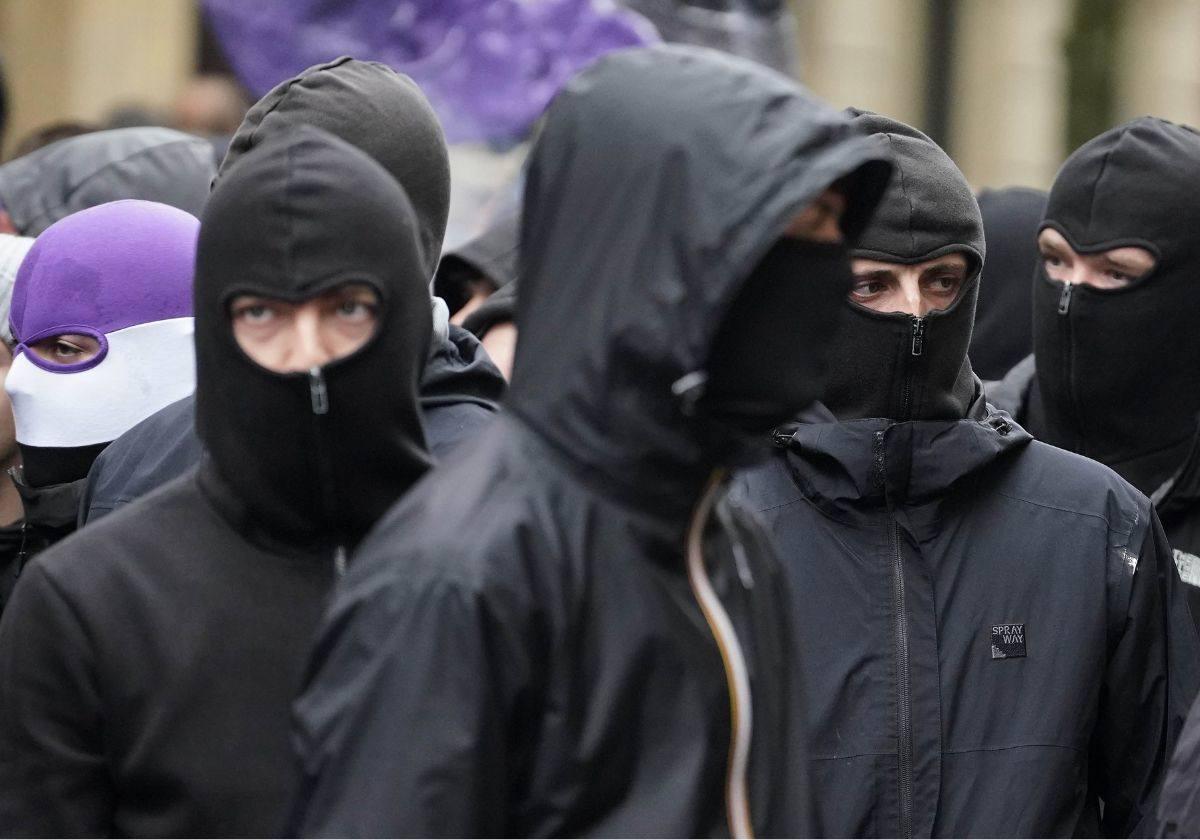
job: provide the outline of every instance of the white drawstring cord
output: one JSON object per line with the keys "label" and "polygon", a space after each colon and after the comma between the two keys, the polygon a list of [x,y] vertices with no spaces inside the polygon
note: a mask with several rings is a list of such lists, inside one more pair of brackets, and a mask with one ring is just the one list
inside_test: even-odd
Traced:
{"label": "white drawstring cord", "polygon": [[734,628],[727,612],[712,587],[704,561],[702,543],[704,528],[712,511],[724,477],[724,470],[716,470],[711,478],[694,512],[687,535],[686,555],[689,580],[700,607],[715,639],[723,661],[730,698],[732,731],[726,789],[726,804],[731,835],[740,840],[748,840],[754,836],[750,813],[747,788],[747,770],[752,728],[752,708],[749,678],[744,656]]}

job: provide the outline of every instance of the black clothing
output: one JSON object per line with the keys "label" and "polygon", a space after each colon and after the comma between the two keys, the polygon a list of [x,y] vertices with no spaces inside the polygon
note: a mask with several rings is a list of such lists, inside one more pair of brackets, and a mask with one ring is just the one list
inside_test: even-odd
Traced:
{"label": "black clothing", "polygon": [[110,443],[107,442],[83,446],[61,447],[34,446],[18,442],[21,458],[23,481],[32,487],[46,487],[80,481],[86,477],[95,460]]}
{"label": "black clothing", "polygon": [[9,836],[278,836],[296,772],[289,747],[287,705],[296,692],[311,639],[335,577],[334,558],[327,552],[273,549],[253,543],[225,508],[237,500],[211,471],[207,485],[193,471],[135,505],[81,531],[38,556],[26,568],[0,625],[0,804],[0,833]]}
{"label": "black clothing", "polygon": [[8,212],[17,231],[24,236],[37,236],[56,221],[81,210],[120,199],[139,199],[161,202],[198,216],[209,194],[209,185],[216,170],[208,143],[201,138],[160,127],[140,127],[94,132],[58,141],[0,166],[0,205]]}
{"label": "black clothing", "polygon": [[850,110],[857,126],[887,142],[898,167],[875,217],[852,251],[855,257],[912,265],[952,253],[961,253],[968,259],[968,276],[952,306],[919,318],[905,313],[878,313],[848,299],[843,304],[842,326],[833,342],[830,379],[822,401],[839,418],[885,417],[900,420],[962,419],[980,387],[965,356],[971,337],[979,274],[984,258],[984,231],[975,198],[956,164],[931,140],[911,127],[877,114]]}
{"label": "black clothing", "polygon": [[[810,342],[823,347],[831,338],[837,322],[826,314],[838,308],[853,283],[848,254],[844,245],[783,238],[773,245],[750,273],[728,311],[714,339],[707,363],[707,377],[697,406],[730,430],[748,439],[757,452],[762,436],[793,416],[796,407],[809,405],[819,394],[819,386],[826,374],[823,355],[812,352]],[[806,335],[806,342],[796,341],[795,335]]]}
{"label": "black clothing", "polygon": [[463,320],[463,328],[482,340],[493,327],[506,323],[515,322],[519,281],[515,280],[503,288],[494,293]]}
{"label": "black clothing", "polygon": [[[1185,583],[1190,609],[1200,631],[1200,508],[1200,446],[1196,442],[1200,437],[1198,429],[1198,438],[1181,447],[1173,447],[1145,462],[1163,461],[1162,469],[1174,464],[1174,474],[1150,493],[1172,549],[1180,578]],[[1040,392],[1035,357],[1031,355],[1016,366],[1000,381],[984,383],[988,401],[1012,416],[1035,432],[1047,427],[1047,419]],[[1118,399],[1107,411],[1120,411],[1123,407]]]}
{"label": "black clothing", "polygon": [[[427,464],[417,404],[417,379],[429,352],[428,288],[415,215],[399,186],[366,154],[317,129],[302,126],[254,151],[223,177],[206,207],[198,242],[196,279],[197,417],[208,458],[195,470],[102,522],[86,527],[36,557],[22,575],[0,627],[0,831],[20,835],[278,836],[297,777],[287,741],[288,714],[328,591],[369,519],[422,474]],[[278,374],[258,366],[237,348],[228,311],[231,296],[244,292],[296,299],[349,279],[375,288],[380,301],[375,334],[359,350],[305,374]]]}
{"label": "black clothing", "polygon": [[1031,414],[1030,431],[1043,440],[1105,463],[1149,496],[1180,469],[1197,433],[1200,413],[1200,282],[1200,237],[1200,205],[1193,186],[1200,181],[1200,135],[1189,128],[1146,117],[1106,132],[1075,151],[1062,166],[1051,190],[1043,227],[1055,228],[1078,253],[1092,253],[1122,246],[1141,245],[1157,257],[1155,269],[1125,287],[1107,290],[1052,281],[1041,267],[1034,284],[1034,338],[1040,411]]}
{"label": "black clothing", "polygon": [[250,108],[231,141],[216,178],[223,178],[237,160],[270,138],[287,135],[301,124],[323,129],[358,148],[382,165],[404,188],[417,215],[427,277],[432,277],[439,259],[449,212],[450,192],[449,160],[441,125],[422,91],[411,79],[378,62],[366,62],[343,56],[327,63],[316,65],[277,85]]}
{"label": "black clothing", "polygon": [[980,378],[987,380],[998,379],[1032,351],[1032,279],[1040,261],[1037,239],[1039,226],[1044,214],[1047,198],[1046,191],[1022,187],[1011,187],[1002,189],[984,189],[977,198],[983,221],[987,250],[987,264],[983,270],[969,355],[973,369]]}
{"label": "black clothing", "polygon": [[85,483],[83,479],[72,482],[34,487],[27,482],[23,466],[8,469],[7,476],[0,479],[13,481],[23,505],[23,520],[0,529],[0,615],[11,598],[11,594],[23,570],[32,557],[73,532],[76,526],[76,515]]}
{"label": "black clothing", "polygon": [[[235,164],[226,171],[205,210],[198,242],[195,288],[197,375],[195,429],[218,468],[261,527],[298,544],[321,538],[351,548],[429,464],[417,400],[418,384],[430,344],[431,326],[427,304],[412,305],[408,287],[426,292],[426,276],[410,247],[420,234],[409,201],[380,165],[346,142],[312,129],[311,139],[284,144],[282,137],[264,145],[253,166]],[[229,326],[229,304],[239,293],[299,301],[349,283],[369,286],[378,297],[377,332],[355,352],[307,372],[276,374],[253,362],[239,346]],[[394,377],[386,388],[377,387],[382,369]],[[291,137],[305,137],[308,129],[293,129]],[[357,158],[353,167],[344,164],[346,157]]]}
{"label": "black clothing", "polygon": [[457,312],[472,296],[470,285],[472,281],[484,281],[497,291],[516,281],[520,214],[518,207],[499,216],[481,234],[443,255],[433,282],[433,293],[446,301],[451,313]]}
{"label": "black clothing", "polygon": [[744,497],[754,502],[780,549],[793,606],[809,715],[810,777],[815,793],[818,835],[839,837],[968,836],[1012,837],[1121,836],[1152,829],[1152,808],[1167,758],[1200,682],[1200,650],[1165,538],[1148,500],[1102,465],[1038,442],[980,398],[965,420],[900,423],[871,419],[837,423],[827,411],[778,432],[778,456],[742,478]]}
{"label": "black clothing", "polygon": [[[722,320],[749,273],[796,215],[834,181],[848,175],[851,235],[865,222],[890,171],[878,147],[782,77],[706,50],[663,47],[610,53],[570,82],[551,106],[529,160],[521,238],[523,285],[516,324],[521,331],[508,410],[397,505],[363,543],[328,614],[295,719],[305,781],[297,801],[295,829],[312,835],[627,835],[712,836],[740,821],[746,800],[755,829],[770,834],[806,834],[807,791],[796,741],[786,738],[800,699],[785,667],[787,633],[770,551],[754,524],[723,504],[698,545],[718,484],[703,485],[719,461],[705,415],[683,413],[676,384],[698,380]],[[753,708],[747,794],[730,746],[750,743],[741,711]],[[698,606],[706,571],[717,595]],[[746,659],[751,700],[735,666]],[[801,331],[793,339],[819,351]]]}
{"label": "black clothing", "polygon": [[[100,518],[188,472],[201,461],[203,447],[195,431],[195,397],[190,396],[167,407],[138,424],[107,447],[97,459],[90,473],[78,512],[80,526]],[[477,340],[460,327],[450,325],[448,338],[438,343],[423,370],[419,403],[430,454],[439,461],[461,443],[472,438],[493,418],[507,384]]]}

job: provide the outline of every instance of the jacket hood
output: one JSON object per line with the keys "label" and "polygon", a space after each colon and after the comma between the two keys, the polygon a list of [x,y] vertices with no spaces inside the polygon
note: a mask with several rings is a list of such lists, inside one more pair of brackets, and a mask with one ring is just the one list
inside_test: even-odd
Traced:
{"label": "jacket hood", "polygon": [[974,195],[958,167],[934,142],[916,129],[877,114],[850,109],[856,127],[888,144],[897,168],[879,208],[853,249],[853,256],[893,263],[915,264],[956,252],[967,256],[969,274],[955,302],[947,309],[918,318],[905,313],[878,313],[845,298],[841,326],[832,347],[832,374],[822,402],[840,419],[875,417],[897,420],[938,420],[963,418],[980,389],[967,357],[984,254],[983,224]]}
{"label": "jacket hood", "polygon": [[[517,304],[518,342],[509,407],[579,466],[660,510],[683,506],[718,459],[700,419],[690,416],[674,389],[706,370],[710,348],[726,313],[748,275],[781,235],[792,218],[835,181],[846,178],[848,202],[842,229],[853,240],[869,217],[891,171],[884,150],[854,130],[845,117],[823,105],[786,78],[750,63],[697,47],[665,46],[612,53],[575,78],[552,103],[528,164],[520,245],[521,292]],[[820,338],[797,329],[797,337],[820,353]],[[824,310],[809,315],[832,321]]]}
{"label": "jacket hood", "polygon": [[520,209],[514,209],[495,220],[479,235],[444,255],[438,267],[433,286],[434,293],[448,302],[452,311],[460,309],[470,297],[469,280],[486,279],[499,291],[516,281]]}
{"label": "jacket hood", "polygon": [[[17,343],[5,387],[10,395],[28,483],[37,487],[82,479],[101,448],[147,417],[191,392],[194,386],[192,284],[198,221],[183,211],[153,202],[125,200],[88,208],[58,222],[38,237],[19,269],[12,294],[11,325]],[[84,335],[94,342],[98,352],[87,358],[44,358],[31,348],[39,341],[67,334]]]}
{"label": "jacket hood", "polygon": [[217,177],[224,177],[233,165],[249,151],[272,138],[289,134],[301,123],[318,127],[358,148],[380,164],[403,187],[417,216],[426,278],[432,278],[439,259],[449,211],[450,178],[448,154],[442,128],[426,97],[413,80],[380,63],[361,61],[345,56],[310,68],[276,86],[251,107],[231,140]]}
{"label": "jacket hood", "polygon": [[1011,187],[984,191],[977,196],[983,222],[987,249],[987,264],[981,276],[978,303],[969,355],[973,369],[983,380],[998,380],[1032,351],[1032,279],[1040,262],[1037,240],[1038,230],[1045,211],[1048,194],[1043,190],[1021,187]]}
{"label": "jacket hood", "polygon": [[[429,300],[416,215],[399,185],[363,152],[317,128],[300,127],[250,153],[220,180],[202,219],[196,275],[197,429],[216,471],[247,514],[241,525],[285,542],[353,546],[373,523],[429,466],[416,394],[430,343]],[[378,328],[367,344],[347,356],[306,373],[278,374],[259,366],[243,353],[233,336],[229,308],[233,296],[246,293],[299,301],[349,282],[368,284],[379,297]]]}
{"label": "jacket hood", "polygon": [[971,479],[1002,457],[1027,445],[1033,438],[1007,414],[992,408],[980,397],[972,402],[965,419],[950,421],[912,421],[896,423],[878,418],[839,422],[824,406],[817,404],[796,422],[778,430],[773,438],[777,447],[786,451],[792,477],[806,498],[831,517],[847,522],[868,507],[916,505],[937,501],[958,484]]}
{"label": "jacket hood", "polygon": [[1091,139],[1067,159],[1052,186],[1043,226],[1057,230],[1078,253],[1093,253],[1127,245],[1148,249],[1158,261],[1151,272],[1123,288],[1107,290],[1053,281],[1040,266],[1034,282],[1034,335],[1039,395],[1044,410],[1046,441],[1105,463],[1149,496],[1177,470],[1191,448],[1200,409],[1200,262],[1200,192],[1200,136],[1193,129],[1146,116]]}
{"label": "jacket hood", "polygon": [[420,404],[425,409],[457,404],[468,403],[495,411],[508,385],[475,336],[462,327],[450,324],[447,338],[437,346],[425,365],[420,384]]}
{"label": "jacket hood", "polygon": [[139,199],[163,203],[198,216],[204,205],[215,170],[210,144],[203,139],[165,128],[140,127],[96,132],[62,140],[0,166],[0,203],[11,217],[14,225],[23,236],[36,236],[58,220],[85,208],[122,199]]}

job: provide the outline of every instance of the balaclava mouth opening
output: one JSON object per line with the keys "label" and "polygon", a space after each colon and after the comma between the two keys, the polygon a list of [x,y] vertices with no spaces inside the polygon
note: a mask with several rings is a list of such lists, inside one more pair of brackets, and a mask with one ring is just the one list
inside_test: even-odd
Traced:
{"label": "balaclava mouth opening", "polygon": [[952,253],[962,253],[968,260],[968,275],[952,306],[918,317],[905,313],[877,313],[844,297],[840,328],[832,342],[831,373],[822,401],[839,420],[884,418],[896,421],[964,419],[979,387],[967,357],[985,249],[982,221],[975,197],[958,167],[930,138],[907,125],[877,114],[849,109],[857,127],[887,142],[895,162],[895,173],[873,219],[852,250],[852,256],[905,265],[921,263]]}
{"label": "balaclava mouth opening", "polygon": [[1129,245],[1145,248],[1157,258],[1154,269],[1126,287],[1106,290],[1051,280],[1042,265],[1034,278],[1034,338],[1040,408],[1045,429],[1036,429],[1046,441],[1107,464],[1146,494],[1151,494],[1181,467],[1195,437],[1200,419],[1200,284],[1200,192],[1200,134],[1190,128],[1146,116],[1103,133],[1075,151],[1062,166],[1053,185],[1042,227],[1058,230],[1076,252],[1087,255]]}
{"label": "balaclava mouth opening", "polygon": [[[219,182],[203,215],[196,270],[197,430],[211,457],[211,464],[246,514],[239,524],[274,541],[317,548],[352,548],[375,522],[429,467],[418,403],[418,386],[430,343],[429,298],[418,219],[402,188],[381,166],[357,148],[317,128],[300,127],[246,154]],[[235,296],[244,293],[299,302],[346,283],[364,283],[377,291],[380,305],[376,330],[367,343],[352,353],[306,373],[276,373],[252,362],[234,338],[229,306]]]}
{"label": "balaclava mouth opening", "polygon": [[[126,199],[87,209],[57,222],[40,235],[19,268],[13,291],[10,323],[17,343],[5,387],[11,397],[26,483],[37,488],[85,478],[94,458],[107,444],[150,415],[193,392],[194,382],[192,283],[198,223],[190,214],[162,204]],[[66,364],[45,360],[29,347],[40,340],[68,334],[88,335],[101,347],[98,353],[87,361]]]}

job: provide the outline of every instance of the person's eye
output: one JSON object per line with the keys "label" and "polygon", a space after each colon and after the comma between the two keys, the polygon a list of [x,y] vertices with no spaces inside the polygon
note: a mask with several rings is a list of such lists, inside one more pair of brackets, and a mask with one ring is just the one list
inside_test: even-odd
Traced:
{"label": "person's eye", "polygon": [[262,324],[271,320],[275,314],[273,309],[265,304],[257,303],[255,304],[247,304],[239,307],[235,310],[234,315],[235,319],[243,321],[250,324]]}
{"label": "person's eye", "polygon": [[84,349],[68,341],[62,340],[57,340],[52,347],[52,353],[58,359],[64,361],[70,361],[76,359],[84,353]]}
{"label": "person's eye", "polygon": [[939,294],[955,293],[961,284],[961,280],[958,276],[949,274],[936,276],[929,281],[929,286],[932,292]]}
{"label": "person's eye", "polygon": [[1124,285],[1132,282],[1136,277],[1135,275],[1127,273],[1115,269],[1111,269],[1107,272],[1107,276],[1114,281]]}
{"label": "person's eye", "polygon": [[1046,266],[1053,267],[1059,267],[1063,265],[1062,260],[1057,255],[1044,253],[1042,256],[1043,261]]}
{"label": "person's eye", "polygon": [[872,279],[857,280],[852,288],[852,294],[856,297],[863,299],[873,297],[880,294],[886,290],[886,284],[880,280]]}
{"label": "person's eye", "polygon": [[348,321],[361,322],[373,318],[375,313],[375,306],[361,300],[351,299],[340,301],[336,310],[336,314],[341,318]]}

